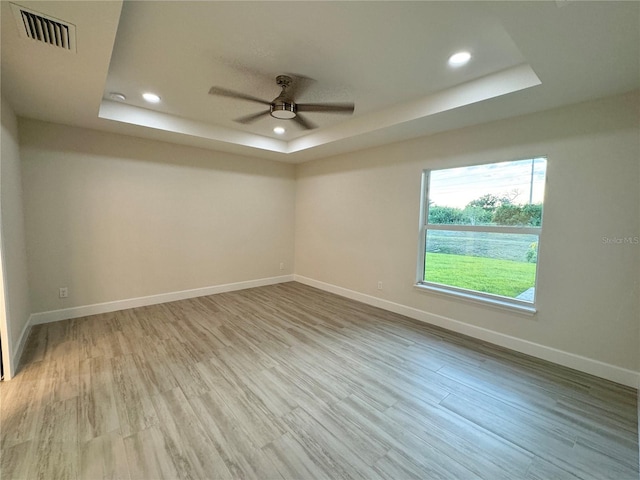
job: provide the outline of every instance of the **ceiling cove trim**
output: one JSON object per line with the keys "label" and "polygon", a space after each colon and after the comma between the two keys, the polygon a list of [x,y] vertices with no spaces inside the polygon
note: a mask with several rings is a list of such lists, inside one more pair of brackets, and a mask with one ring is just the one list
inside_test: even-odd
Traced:
{"label": "ceiling cove trim", "polygon": [[531,67],[527,64],[523,64],[450,88],[440,91],[428,96],[363,116],[353,118],[338,126],[325,128],[313,134],[290,141],[287,153],[293,153],[358,135],[368,133],[385,128],[437,114],[536,86],[542,83]]}
{"label": "ceiling cove trim", "polygon": [[465,83],[416,100],[348,120],[334,127],[324,128],[288,142],[280,140],[191,120],[171,115],[107,100],[102,101],[99,111],[99,118],[165,131],[285,154],[290,154],[415,120],[537,86],[542,83],[529,64],[522,64]]}
{"label": "ceiling cove trim", "polygon": [[103,100],[100,105],[98,117],[103,119],[140,126],[152,129],[164,131],[249,147],[280,153],[287,153],[287,145],[285,141],[217,126],[172,115],[107,100]]}

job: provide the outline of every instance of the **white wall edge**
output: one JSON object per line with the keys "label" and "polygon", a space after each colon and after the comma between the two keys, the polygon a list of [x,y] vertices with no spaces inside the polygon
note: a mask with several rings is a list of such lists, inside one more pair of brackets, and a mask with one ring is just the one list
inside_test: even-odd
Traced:
{"label": "white wall edge", "polygon": [[395,313],[403,315],[422,322],[440,327],[522,353],[548,361],[618,383],[638,389],[640,385],[640,372],[627,369],[575,354],[532,342],[466,323],[458,320],[435,314],[348,289],[299,275],[294,275],[295,281],[332,293]]}
{"label": "white wall edge", "polygon": [[293,281],[294,275],[285,275],[281,276],[265,278],[180,291],[135,298],[114,301],[90,305],[74,307],[50,311],[35,313],[30,316],[29,325],[35,325],[82,317],[92,315],[112,312],[127,309],[164,303],[221,293]]}
{"label": "white wall edge", "polygon": [[11,361],[9,368],[5,368],[5,380],[9,380],[13,378],[17,372],[20,366],[20,362],[29,334],[31,330],[31,325],[30,318],[25,324],[22,330],[16,347],[13,353]]}

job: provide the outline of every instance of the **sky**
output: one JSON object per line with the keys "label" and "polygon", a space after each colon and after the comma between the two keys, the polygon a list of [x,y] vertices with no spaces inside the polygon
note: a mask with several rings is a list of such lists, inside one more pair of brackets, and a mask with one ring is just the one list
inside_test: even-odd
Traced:
{"label": "sky", "polygon": [[471,201],[487,194],[492,194],[499,197],[508,196],[516,189],[518,194],[512,202],[516,204],[528,204],[531,198],[531,203],[543,203],[546,169],[546,158],[538,158],[473,166],[430,171],[429,198],[433,204],[440,206],[448,206],[458,208],[463,208]]}

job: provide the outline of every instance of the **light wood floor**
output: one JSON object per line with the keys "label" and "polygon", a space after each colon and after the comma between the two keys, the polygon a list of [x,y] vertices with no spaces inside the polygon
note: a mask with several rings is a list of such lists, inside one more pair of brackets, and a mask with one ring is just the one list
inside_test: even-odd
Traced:
{"label": "light wood floor", "polygon": [[2,479],[192,478],[301,479],[325,478],[384,479],[638,479],[638,455],[636,393],[631,389],[452,334],[396,315],[295,283],[288,283],[43,325],[34,328],[28,340],[22,369],[15,379],[0,386],[1,401]]}

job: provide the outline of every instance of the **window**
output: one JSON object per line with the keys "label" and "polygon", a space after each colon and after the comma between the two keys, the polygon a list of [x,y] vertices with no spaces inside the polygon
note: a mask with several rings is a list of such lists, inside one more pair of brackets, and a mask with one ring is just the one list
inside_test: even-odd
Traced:
{"label": "window", "polygon": [[539,242],[542,225],[543,202],[546,170],[546,158],[538,157],[530,159],[448,169],[428,170],[423,173],[423,183],[418,286],[441,292],[454,294],[473,299],[534,312]]}

